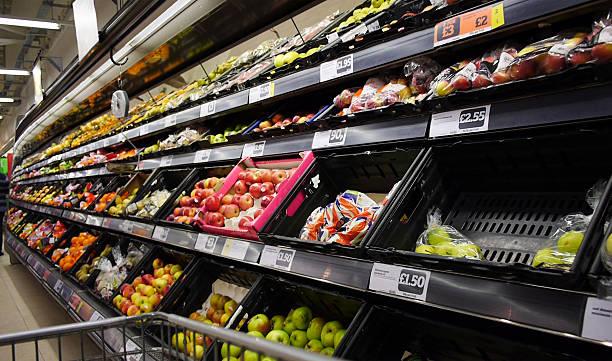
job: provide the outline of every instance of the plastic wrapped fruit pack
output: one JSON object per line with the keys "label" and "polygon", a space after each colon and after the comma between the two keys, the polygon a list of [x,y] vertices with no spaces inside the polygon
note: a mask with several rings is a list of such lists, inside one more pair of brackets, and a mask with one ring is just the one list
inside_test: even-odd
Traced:
{"label": "plastic wrapped fruit pack", "polygon": [[20,238],[23,240],[25,240],[32,231],[38,226],[38,222],[29,222],[25,224],[25,225],[22,229],[19,234],[19,238]]}
{"label": "plastic wrapped fruit pack", "polygon": [[260,132],[269,130],[274,129],[283,129],[288,127],[294,124],[304,124],[311,120],[316,115],[313,113],[298,113],[291,117],[285,117],[282,113],[277,113],[269,118],[263,120],[251,131],[256,132]]}
{"label": "plastic wrapped fruit pack", "polygon": [[[125,279],[132,268],[141,261],[144,256],[144,252],[133,243],[130,243],[125,254],[119,245],[114,246],[109,254],[100,257],[97,263],[93,265],[99,272],[94,282],[95,291],[103,298],[108,300]],[[96,262],[94,257],[92,263]]]}
{"label": "plastic wrapped fruit pack", "polygon": [[129,204],[126,209],[126,213],[130,215],[147,219],[151,218],[159,211],[160,207],[164,204],[171,194],[168,190],[164,189],[158,190],[153,191],[153,192],[137,202]]}
{"label": "plastic wrapped fruit pack", "polygon": [[218,192],[206,198],[198,211],[195,221],[196,226],[204,232],[256,239],[258,230],[262,228],[283,199],[314,159],[312,152],[305,152],[301,158],[256,161],[251,158],[244,159],[233,169],[227,177],[225,183]]}
{"label": "plastic wrapped fruit pack", "polygon": [[27,244],[29,248],[35,249],[39,248],[41,242],[43,238],[47,237],[51,234],[53,227],[53,222],[49,219],[45,219],[27,238]]}
{"label": "plastic wrapped fruit pack", "polygon": [[380,77],[369,78],[363,87],[355,91],[348,89],[343,90],[339,95],[334,98],[334,105],[342,111],[338,115],[345,115],[360,112],[366,110],[371,110],[392,105],[399,102],[406,102],[411,95],[411,91],[407,79],[402,76],[388,78]]}
{"label": "plastic wrapped fruit pack", "polygon": [[59,242],[63,237],[67,230],[66,225],[62,221],[58,220],[54,225],[51,235],[45,243],[43,240],[42,245],[41,252],[45,255],[54,247],[55,243]]}
{"label": "plastic wrapped fruit pack", "polygon": [[139,314],[153,312],[173,285],[181,276],[184,268],[178,264],[165,264],[161,258],[157,258],[152,261],[153,274],[147,273],[137,277],[130,283],[125,283],[120,286],[120,294],[113,298],[113,304],[124,314],[130,316],[134,316]]}

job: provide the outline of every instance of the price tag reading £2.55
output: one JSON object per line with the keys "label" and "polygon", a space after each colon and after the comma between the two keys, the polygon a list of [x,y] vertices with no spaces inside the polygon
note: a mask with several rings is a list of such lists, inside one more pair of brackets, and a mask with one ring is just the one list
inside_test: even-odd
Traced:
{"label": "price tag reading \u00a32.55", "polygon": [[427,294],[431,271],[402,267],[378,263],[374,263],[370,277],[369,289],[383,292],[394,295],[426,301]]}
{"label": "price tag reading \u00a32.55", "polygon": [[318,132],[315,133],[312,144],[312,149],[331,147],[342,146],[345,144],[348,128],[343,128],[339,129],[335,129]]}
{"label": "price tag reading \u00a32.55", "polygon": [[350,54],[331,61],[320,64],[320,82],[323,82],[353,73],[353,54]]}
{"label": "price tag reading \u00a32.55", "polygon": [[489,118],[491,105],[484,105],[482,106],[432,114],[430,130],[430,137],[435,137],[475,132],[487,131],[489,127]]}

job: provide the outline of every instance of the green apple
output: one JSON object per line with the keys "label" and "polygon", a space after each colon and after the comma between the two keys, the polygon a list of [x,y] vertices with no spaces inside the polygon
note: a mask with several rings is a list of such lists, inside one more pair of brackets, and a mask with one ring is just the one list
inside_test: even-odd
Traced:
{"label": "green apple", "polygon": [[290,341],[291,345],[295,347],[302,348],[307,344],[309,340],[307,336],[306,331],[298,330],[296,330],[291,333],[290,337]]}
{"label": "green apple", "polygon": [[575,231],[569,231],[564,234],[558,239],[557,244],[558,250],[561,252],[573,253],[577,253],[578,250],[584,238],[583,232]]}
{"label": "green apple", "polygon": [[286,320],[291,320],[293,315],[294,309],[291,309],[288,313],[286,317]]}
{"label": "green apple", "polygon": [[291,334],[293,331],[297,329],[294,324],[291,318],[286,318],[283,323],[283,329],[287,334]]}
{"label": "green apple", "polygon": [[379,8],[384,2],[384,0],[371,0],[371,6],[374,8]]}
{"label": "green apple", "polygon": [[427,236],[428,243],[431,245],[436,245],[444,243],[447,243],[451,241],[451,238],[448,232],[441,226],[434,226],[428,231]]}
{"label": "green apple", "polygon": [[442,256],[459,257],[460,255],[460,250],[452,243],[448,242],[446,243],[442,243],[435,246],[436,255],[437,254]]}
{"label": "green apple", "polygon": [[265,314],[257,314],[250,319],[247,326],[249,332],[250,331],[258,331],[265,335],[266,334],[270,331],[270,322],[268,318]]}
{"label": "green apple", "polygon": [[416,247],[415,251],[416,253],[425,254],[435,254],[435,249],[433,246],[424,244]]}
{"label": "green apple", "polygon": [[456,247],[459,253],[459,257],[465,257],[470,258],[479,259],[483,258],[481,256],[482,252],[479,246],[475,244],[469,243],[461,243],[456,245]]}
{"label": "green apple", "polygon": [[282,330],[283,328],[283,324],[285,320],[285,317],[281,315],[275,315],[270,319],[271,323],[271,326],[273,330]]}
{"label": "green apple", "polygon": [[221,356],[224,358],[228,357],[228,349],[229,351],[229,356],[232,357],[239,357],[240,354],[242,349],[238,346],[232,345],[227,344],[229,343],[225,343],[222,345],[221,352]]}
{"label": "green apple", "polygon": [[309,340],[318,339],[320,340],[321,332],[323,327],[326,322],[323,318],[319,317],[314,317],[311,321],[306,332]]}
{"label": "green apple", "polygon": [[228,357],[230,358],[225,357],[221,360],[224,361],[239,361],[239,359],[235,357]]}
{"label": "green apple", "polygon": [[259,361],[276,361],[278,360],[269,356],[265,356]]}
{"label": "green apple", "polygon": [[321,340],[322,344],[326,347],[332,347],[334,344],[334,339],[335,333],[343,328],[341,323],[338,321],[332,321],[326,323],[323,327],[321,334]]}
{"label": "green apple", "polygon": [[274,64],[277,68],[281,67],[285,64],[284,61],[284,54],[279,54],[275,56],[274,60]]}
{"label": "green apple", "polygon": [[286,345],[288,345],[290,341],[289,335],[284,331],[282,330],[272,330],[266,335],[266,339],[273,342],[282,343]]}
{"label": "green apple", "polygon": [[320,351],[321,356],[322,355],[329,356],[333,356],[335,349],[332,347],[327,347]]}
{"label": "green apple", "polygon": [[299,53],[298,53],[294,51],[290,51],[286,53],[283,58],[283,62],[286,64],[290,64],[298,58],[299,58]]}
{"label": "green apple", "polygon": [[309,324],[312,319],[312,312],[310,308],[304,306],[296,309],[294,311],[291,318],[296,328],[300,330],[306,330]]}
{"label": "green apple", "polygon": [[250,350],[246,350],[243,355],[243,361],[259,361],[260,359],[260,357],[258,353]]}
{"label": "green apple", "polygon": [[609,256],[612,256],[612,234],[610,234],[607,239],[606,242],[606,251]]}
{"label": "green apple", "polygon": [[321,341],[317,340],[310,340],[306,345],[304,349],[307,351],[312,352],[320,352],[324,347]]}
{"label": "green apple", "polygon": [[341,342],[346,332],[346,330],[345,329],[341,329],[336,332],[334,336],[334,348],[337,349]]}
{"label": "green apple", "polygon": [[545,248],[538,251],[534,257],[532,264],[533,267],[537,267],[541,265],[550,264],[548,265],[560,264],[564,264],[565,262],[554,254],[552,249],[548,248]]}
{"label": "green apple", "polygon": [[250,331],[246,334],[249,335],[256,337],[263,338],[265,337],[261,332],[257,331]]}

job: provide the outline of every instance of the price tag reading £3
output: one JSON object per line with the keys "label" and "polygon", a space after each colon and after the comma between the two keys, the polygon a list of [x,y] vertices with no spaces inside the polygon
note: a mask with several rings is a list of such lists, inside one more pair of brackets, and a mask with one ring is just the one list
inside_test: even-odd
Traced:
{"label": "price tag reading \u00a33", "polygon": [[196,250],[208,253],[213,253],[217,243],[218,237],[213,235],[203,234],[199,234],[196,242],[195,247]]}
{"label": "price tag reading \u00a33", "polygon": [[369,289],[409,298],[425,301],[427,298],[427,294],[431,271],[389,265],[381,263],[374,263],[370,277]]}
{"label": "price tag reading \u00a33", "polygon": [[320,82],[323,82],[353,73],[353,54],[350,54],[331,61],[320,64]]}

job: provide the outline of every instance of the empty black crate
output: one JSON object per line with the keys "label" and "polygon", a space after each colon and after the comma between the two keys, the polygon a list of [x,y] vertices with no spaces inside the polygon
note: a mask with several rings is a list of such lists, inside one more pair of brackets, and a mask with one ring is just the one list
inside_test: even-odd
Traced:
{"label": "empty black crate", "polygon": [[[394,205],[394,210],[378,229],[368,246],[373,257],[379,260],[455,271],[459,270],[479,273],[487,276],[524,281],[550,282],[565,288],[589,267],[601,232],[599,212],[606,207],[601,205],[594,215],[575,260],[569,271],[532,267],[531,262],[537,250],[551,245],[549,238],[555,231],[558,220],[568,214],[579,213],[589,214],[594,213],[585,200],[588,190],[599,180],[607,181],[612,170],[612,158],[602,156],[611,153],[609,143],[597,136],[580,135],[580,138],[570,135],[548,138],[539,138],[524,140],[509,140],[503,143],[488,143],[442,146],[429,151],[412,182]],[[483,261],[413,253],[418,237],[427,227],[427,216],[435,207],[441,210],[443,224],[452,226],[483,249]],[[600,204],[607,203],[607,187]]]}
{"label": "empty black crate", "polygon": [[[379,204],[398,182],[396,193],[406,181],[406,177],[411,173],[407,171],[417,164],[422,154],[422,150],[410,150],[375,151],[371,152],[341,155],[318,156],[306,175],[302,179],[291,191],[267,225],[260,237],[269,243],[316,249],[326,252],[347,254],[355,256],[360,254],[362,246],[366,243],[376,225],[372,225],[361,242],[357,247],[335,243],[326,243],[321,241],[300,239],[300,233],[312,212],[318,207],[325,207],[336,200],[337,196],[348,190],[358,191],[371,196]],[[377,216],[381,220],[388,207],[384,207]]]}
{"label": "empty black crate", "polygon": [[307,305],[311,309],[313,317],[321,317],[328,321],[339,321],[347,332],[333,355],[337,356],[341,354],[347,342],[352,336],[359,325],[367,310],[367,306],[364,300],[345,294],[339,293],[337,289],[326,289],[322,287],[314,287],[303,283],[299,284],[290,280],[269,276],[263,276],[259,282],[250,291],[237,315],[233,317],[233,321],[230,328],[244,332],[248,332],[248,320],[258,314],[264,314],[271,318],[276,315],[287,316],[290,310]]}
{"label": "empty black crate", "polygon": [[424,361],[428,360],[445,361],[457,360],[490,361],[524,360],[541,361],[600,360],[607,359],[605,347],[592,345],[586,346],[584,342],[567,340],[560,341],[560,336],[546,335],[536,331],[498,324],[494,321],[480,319],[445,310],[415,311],[404,312],[387,307],[375,306],[368,313],[354,335],[348,342],[346,349],[341,355],[341,359],[352,360],[385,361]]}

